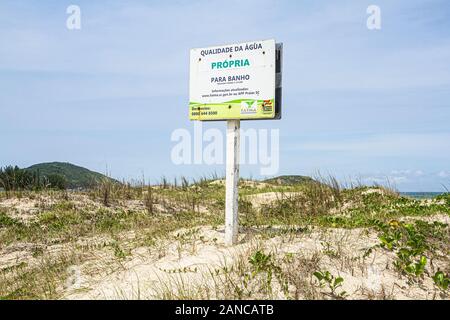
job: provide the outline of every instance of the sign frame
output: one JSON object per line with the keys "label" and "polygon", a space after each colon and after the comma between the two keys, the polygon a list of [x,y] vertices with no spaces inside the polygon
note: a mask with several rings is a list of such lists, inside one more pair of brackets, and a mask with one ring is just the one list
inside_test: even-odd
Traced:
{"label": "sign frame", "polygon": [[[283,43],[278,43],[273,39],[239,43],[224,45],[201,48],[190,49],[189,97],[189,119],[193,121],[215,121],[238,120],[277,120],[281,119],[282,101],[282,79]],[[244,70],[249,73],[255,72],[261,74],[261,70],[265,68],[269,69],[262,75],[272,77],[271,70],[273,70],[273,78],[268,80],[273,82],[273,89],[269,89],[270,95],[267,101],[267,87],[265,91],[266,96],[255,98],[255,95],[249,94],[238,94],[237,99],[225,101],[227,99],[217,100],[219,98],[199,98],[199,90],[205,90],[209,94],[208,90],[211,90],[212,85],[206,81],[213,75],[222,75],[226,74],[223,69],[218,71],[204,70],[208,63],[216,64],[216,62],[211,63],[212,59],[218,60],[236,57],[248,57],[252,63],[259,58],[259,62],[261,65],[261,58],[256,55],[266,54],[266,47],[268,54],[273,54],[273,62],[271,57],[264,59],[265,65],[246,68],[236,68],[230,71],[236,71],[236,69]],[[232,52],[233,48],[239,48],[239,46],[247,48],[249,45],[254,47],[261,46],[252,51],[246,52]],[[216,84],[215,88],[230,88],[234,91],[233,85],[239,87],[239,83],[235,84],[234,82],[229,83]],[[245,105],[244,101],[253,105],[249,108],[253,115],[242,115],[242,109]],[[255,82],[260,83],[262,87],[266,87],[264,80],[252,79],[249,84],[255,86]],[[199,55],[204,51],[213,53],[211,57]],[[214,51],[230,49],[232,51],[222,52],[214,55]],[[265,108],[272,108],[270,115]],[[245,87],[245,79],[241,86]],[[231,111],[224,110],[226,106]],[[203,70],[199,70],[202,63]],[[227,79],[224,75],[221,79]],[[249,92],[256,88],[252,87]],[[240,109],[239,116],[237,109]],[[239,61],[246,61],[242,59]]]}

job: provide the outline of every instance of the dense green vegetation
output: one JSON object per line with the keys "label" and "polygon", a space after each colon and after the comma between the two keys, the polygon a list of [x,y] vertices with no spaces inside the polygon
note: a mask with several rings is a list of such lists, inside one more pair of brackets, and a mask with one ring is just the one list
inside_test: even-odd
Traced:
{"label": "dense green vegetation", "polygon": [[[449,229],[447,224],[441,223],[436,221],[429,223],[419,220],[412,223],[407,223],[395,220],[391,220],[388,224],[380,221],[375,222],[376,226],[381,231],[379,235],[380,242],[379,246],[387,250],[395,252],[397,258],[394,264],[395,268],[402,274],[408,277],[410,281],[414,282],[422,279],[425,275],[426,267],[428,263],[432,264],[434,259],[445,258],[449,253]],[[438,271],[433,278],[436,284],[440,285],[439,280],[445,285],[445,277],[441,276],[442,279],[439,278],[443,271]]]}
{"label": "dense green vegetation", "polygon": [[11,166],[8,166],[4,168],[0,168],[0,188],[4,189],[8,194],[10,191],[29,190],[40,190],[46,188],[64,190],[67,186],[67,181],[64,176],[53,173],[43,175],[38,171],[30,171]]}
{"label": "dense green vegetation", "polygon": [[28,168],[22,169],[17,166],[7,166],[0,169],[0,188],[8,192],[12,191],[31,190],[53,189],[66,190],[64,189],[88,188],[96,185],[105,180],[117,183],[117,181],[99,173],[68,163],[53,162],[51,163],[43,163],[34,165]]}
{"label": "dense green vegetation", "polygon": [[95,185],[103,179],[107,179],[114,180],[104,175],[85,168],[68,163],[56,162],[52,162],[50,163],[46,163],[36,164],[25,169],[26,171],[33,172],[39,172],[40,175],[45,176],[49,176],[56,175],[61,176],[65,178],[67,182],[67,187],[71,189],[78,188],[87,188]]}
{"label": "dense green vegetation", "polygon": [[281,185],[291,185],[309,183],[315,181],[311,177],[299,175],[281,175],[283,176],[279,176],[272,178],[264,180],[262,181],[264,182],[272,184]]}

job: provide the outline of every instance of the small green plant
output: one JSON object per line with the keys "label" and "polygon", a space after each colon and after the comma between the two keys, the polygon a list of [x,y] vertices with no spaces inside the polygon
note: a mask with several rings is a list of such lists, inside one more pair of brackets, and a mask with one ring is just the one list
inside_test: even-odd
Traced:
{"label": "small green plant", "polygon": [[346,291],[342,291],[338,293],[337,290],[338,288],[342,287],[344,280],[343,278],[339,276],[337,277],[333,275],[328,271],[317,271],[312,274],[318,279],[319,285],[323,288],[326,284],[330,290],[333,297],[339,298],[343,298],[347,295]]}
{"label": "small green plant", "polygon": [[383,247],[389,250],[392,250],[397,247],[399,242],[401,239],[401,234],[399,231],[395,230],[392,232],[386,232],[380,235],[379,238],[381,247]]}
{"label": "small green plant", "polygon": [[198,268],[196,267],[193,268],[189,267],[185,267],[181,268],[171,269],[160,268],[160,270],[169,274],[184,273],[196,273],[198,272]]}
{"label": "small green plant", "polygon": [[272,292],[272,285],[273,275],[275,275],[285,295],[288,295],[288,284],[282,272],[281,267],[276,264],[273,259],[272,255],[268,255],[263,252],[259,250],[250,256],[248,261],[252,267],[251,275],[246,275],[247,280],[254,278],[257,274],[264,273],[266,274],[266,284],[268,293],[271,294]]}
{"label": "small green plant", "polygon": [[435,274],[432,278],[435,284],[438,288],[444,292],[448,290],[450,283],[450,278],[448,274],[445,274],[441,271],[439,271],[435,273]]}
{"label": "small green plant", "polygon": [[262,271],[267,271],[271,269],[272,267],[272,259],[271,255],[267,255],[264,253],[258,250],[249,258],[249,262],[253,267],[253,274],[256,274]]}
{"label": "small green plant", "polygon": [[294,253],[290,252],[289,252],[285,254],[283,261],[287,263],[292,263],[294,260]]}
{"label": "small green plant", "polygon": [[127,254],[120,246],[117,241],[115,241],[110,244],[114,251],[114,255],[119,259],[124,259],[127,255]]}
{"label": "small green plant", "polygon": [[335,249],[333,247],[331,243],[327,241],[325,242],[321,242],[322,245],[324,249],[323,250],[324,254],[325,254],[332,258],[336,258],[339,256],[339,252]]}
{"label": "small green plant", "polygon": [[3,227],[13,226],[14,225],[19,224],[21,223],[17,220],[8,216],[6,213],[2,212],[0,212],[0,228]]}
{"label": "small green plant", "polygon": [[419,277],[423,275],[425,271],[425,267],[427,263],[427,259],[424,255],[419,258],[417,260],[409,249],[401,248],[397,255],[399,259],[393,263],[397,269],[410,276]]}

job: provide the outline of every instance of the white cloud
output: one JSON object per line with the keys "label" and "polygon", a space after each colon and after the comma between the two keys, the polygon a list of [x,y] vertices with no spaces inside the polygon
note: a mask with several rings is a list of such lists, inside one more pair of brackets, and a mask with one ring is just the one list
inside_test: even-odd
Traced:
{"label": "white cloud", "polygon": [[409,175],[411,172],[411,170],[392,170],[391,173],[392,174],[394,175],[403,174]]}
{"label": "white cloud", "polygon": [[416,170],[414,173],[415,176],[423,176],[425,173],[421,170]]}
{"label": "white cloud", "polygon": [[440,171],[437,175],[442,178],[445,178],[450,177],[450,171]]}
{"label": "white cloud", "polygon": [[391,173],[393,175],[402,175],[418,177],[423,176],[425,173],[421,170],[411,170],[408,169],[404,170],[392,170]]}
{"label": "white cloud", "polygon": [[390,185],[395,185],[393,186],[399,185],[403,183],[405,183],[409,181],[408,177],[404,176],[381,175],[380,175],[376,176],[370,176],[362,179],[364,183],[369,184]]}

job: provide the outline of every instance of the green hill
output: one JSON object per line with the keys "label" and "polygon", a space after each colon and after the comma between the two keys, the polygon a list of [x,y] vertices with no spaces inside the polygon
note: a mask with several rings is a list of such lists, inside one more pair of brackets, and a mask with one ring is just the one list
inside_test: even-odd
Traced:
{"label": "green hill", "polygon": [[78,188],[86,188],[94,185],[103,179],[110,179],[117,183],[117,181],[104,175],[70,163],[56,162],[49,163],[42,163],[33,165],[25,169],[26,170],[32,172],[38,172],[41,177],[45,176],[54,175],[58,175],[62,176],[66,179],[67,183],[67,187],[71,189]]}
{"label": "green hill", "polygon": [[318,182],[310,177],[299,175],[283,175],[281,176],[280,176],[264,180],[263,182],[280,185],[291,185],[308,183],[313,182]]}

